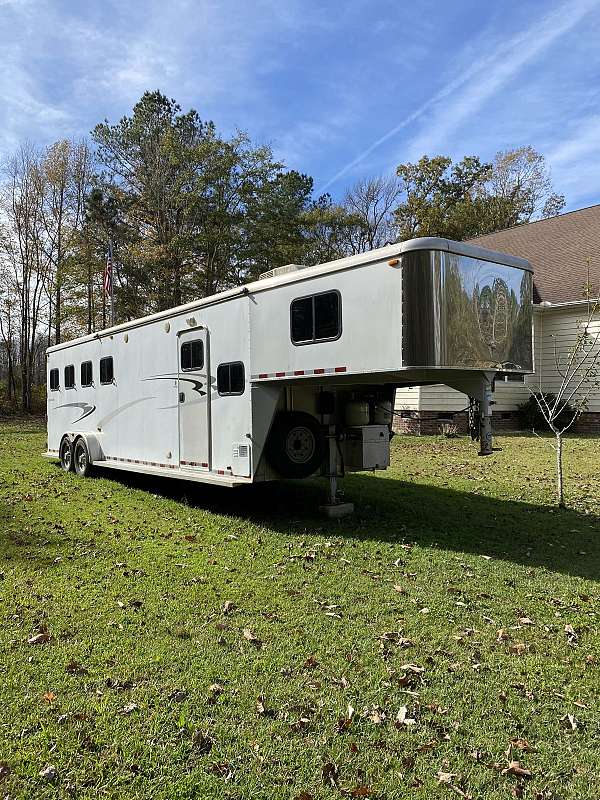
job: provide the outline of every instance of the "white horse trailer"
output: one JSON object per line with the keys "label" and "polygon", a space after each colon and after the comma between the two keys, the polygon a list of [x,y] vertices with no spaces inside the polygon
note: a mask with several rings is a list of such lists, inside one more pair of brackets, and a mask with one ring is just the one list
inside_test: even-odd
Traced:
{"label": "white horse trailer", "polygon": [[444,239],[421,238],[312,267],[287,265],[243,286],[48,348],[48,458],[59,458],[64,468],[85,476],[92,467],[134,471],[232,487],[277,478],[303,478],[318,473],[330,478],[331,504],[336,503],[336,479],[346,471],[387,468],[396,387],[444,383],[472,397],[473,421],[480,433],[481,454],[491,453],[491,406],[495,375],[532,372],[532,273],[528,261]]}

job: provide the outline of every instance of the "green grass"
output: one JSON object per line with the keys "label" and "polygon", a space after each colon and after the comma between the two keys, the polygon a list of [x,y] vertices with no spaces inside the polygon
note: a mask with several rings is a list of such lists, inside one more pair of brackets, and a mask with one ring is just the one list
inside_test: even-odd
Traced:
{"label": "green grass", "polygon": [[[320,481],[227,490],[113,472],[83,481],[40,458],[46,440],[41,427],[22,423],[0,426],[0,764],[0,797],[19,798],[389,798],[598,798],[600,781],[599,713],[600,440],[570,438],[565,450],[569,511],[553,508],[553,453],[547,441],[523,436],[497,437],[498,452],[480,459],[470,440],[395,438],[392,469],[383,474],[350,476],[344,482],[346,497],[357,505],[355,517],[338,522],[323,521],[315,510],[326,489]],[[510,761],[519,761],[532,777],[501,774]],[[58,772],[53,783],[37,774],[49,764]],[[41,630],[52,637],[46,644],[27,644]],[[404,705],[411,726],[395,720]],[[245,628],[261,641],[247,641]]]}

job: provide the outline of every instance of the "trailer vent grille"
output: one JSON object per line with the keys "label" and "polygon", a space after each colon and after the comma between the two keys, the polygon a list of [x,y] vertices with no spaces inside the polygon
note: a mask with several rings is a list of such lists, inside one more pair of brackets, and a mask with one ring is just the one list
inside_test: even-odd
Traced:
{"label": "trailer vent grille", "polygon": [[293,272],[306,268],[305,265],[290,264],[275,268],[259,275],[259,279],[269,278]]}

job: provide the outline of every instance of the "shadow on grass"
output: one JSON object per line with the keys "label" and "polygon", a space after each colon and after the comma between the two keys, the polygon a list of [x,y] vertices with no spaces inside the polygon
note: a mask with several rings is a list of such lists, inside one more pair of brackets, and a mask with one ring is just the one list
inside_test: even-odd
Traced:
{"label": "shadow on grass", "polygon": [[111,474],[123,484],[217,514],[244,519],[284,535],[302,532],[332,536],[389,542],[409,542],[459,552],[488,555],[532,567],[544,567],[549,570],[596,580],[600,579],[600,517],[571,510],[501,499],[424,484],[410,483],[374,475],[354,474],[344,480],[345,499],[355,503],[356,514],[342,520],[331,521],[319,515],[318,506],[326,500],[326,484],[324,480],[262,484],[232,489],[126,472]]}

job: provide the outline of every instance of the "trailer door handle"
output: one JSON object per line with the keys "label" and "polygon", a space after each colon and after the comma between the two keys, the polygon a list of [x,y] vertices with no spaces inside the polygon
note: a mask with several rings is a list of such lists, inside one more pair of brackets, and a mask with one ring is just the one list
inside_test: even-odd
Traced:
{"label": "trailer door handle", "polygon": [[179,395],[179,401],[180,403],[184,403],[185,401],[185,394],[184,392],[180,392]]}

